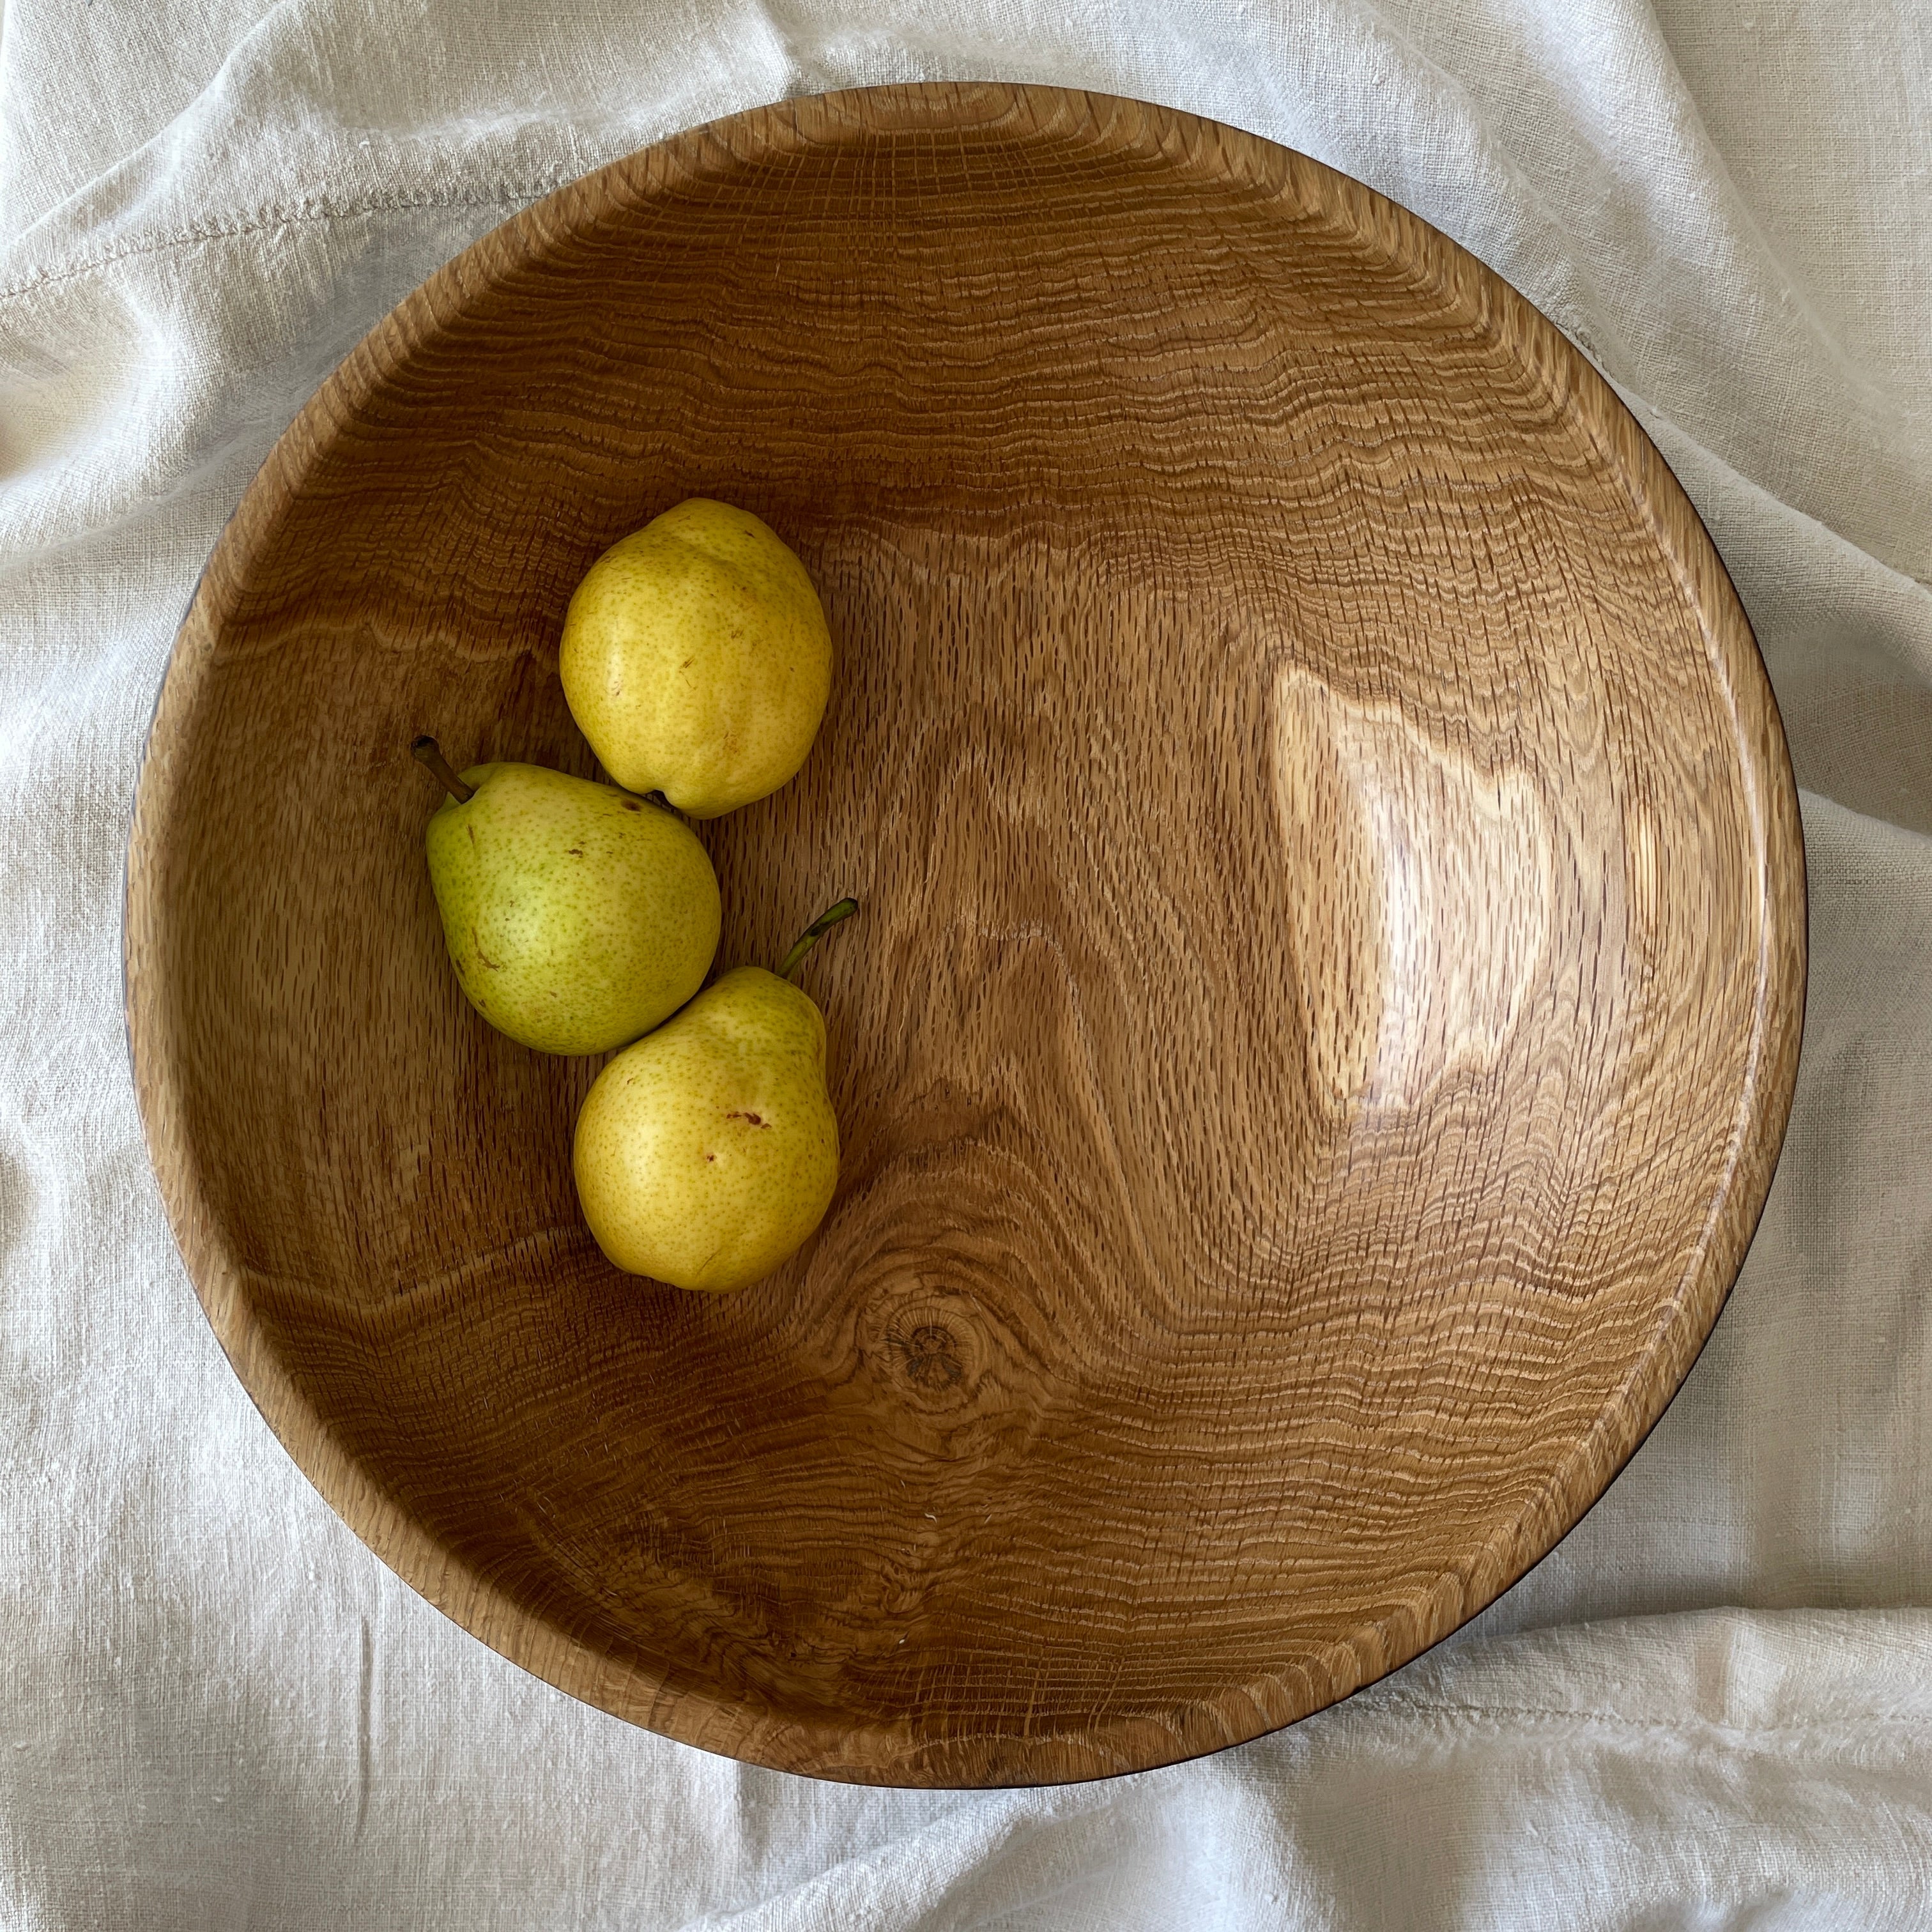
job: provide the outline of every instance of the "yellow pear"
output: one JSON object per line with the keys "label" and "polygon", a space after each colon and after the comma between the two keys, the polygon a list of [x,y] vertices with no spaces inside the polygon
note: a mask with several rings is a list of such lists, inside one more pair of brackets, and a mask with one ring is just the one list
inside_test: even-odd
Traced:
{"label": "yellow pear", "polygon": [[710,499],[691,498],[615,544],[594,563],[572,598],[563,626],[559,667],[568,708],[604,766],[620,784],[640,794],[659,790],[677,808],[699,818],[715,817],[775,791],[799,770],[811,747],[828,700],[832,644],[820,602],[803,565],[773,531],[752,513]]}
{"label": "yellow pear", "polygon": [[721,926],[720,892],[709,856],[691,830],[669,812],[608,786],[530,764],[492,762],[454,774],[431,739],[415,748],[450,792],[425,832],[428,863],[449,953],[464,991],[484,1018],[520,1043],[559,1055],[602,1053],[638,1038],[688,1000],[702,984],[716,953]]}
{"label": "yellow pear", "polygon": [[838,1170],[838,1126],[826,1089],[825,1027],[818,1007],[789,978],[811,945],[826,928],[858,909],[849,898],[832,908],[803,934],[778,974],[748,966],[725,974],[670,1021],[612,1060],[588,1094],[575,1127],[574,1168],[580,1204],[597,1244],[616,1268],[689,1290],[728,1292],[761,1279],[795,1252],[818,1227],[832,1197]]}

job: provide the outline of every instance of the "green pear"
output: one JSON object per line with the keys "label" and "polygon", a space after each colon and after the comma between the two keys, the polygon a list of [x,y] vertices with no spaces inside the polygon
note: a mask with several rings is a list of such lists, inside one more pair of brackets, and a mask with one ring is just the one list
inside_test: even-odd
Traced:
{"label": "green pear", "polygon": [[449,791],[425,833],[429,866],[449,953],[464,991],[485,1019],[521,1044],[559,1055],[602,1053],[638,1038],[688,1000],[702,984],[716,951],[721,925],[720,892],[709,856],[691,830],[670,812],[609,786],[530,764],[493,762],[453,773],[430,739],[415,748]]}
{"label": "green pear", "polygon": [[792,1255],[820,1224],[836,1190],[838,1160],[837,1124],[826,1086],[826,1030],[818,1008],[789,978],[820,933],[858,908],[848,899],[834,907],[802,937],[778,974],[748,966],[728,971],[665,1024],[612,1060],[587,1094],[574,1131],[574,1168],[580,1203],[597,1244],[616,1268],[693,1291],[728,1292],[760,1279]]}
{"label": "green pear", "polygon": [[620,784],[640,794],[659,790],[676,808],[700,818],[715,817],[775,791],[797,771],[811,748],[828,700],[832,643],[820,599],[800,560],[767,526],[750,512],[698,497],[678,505],[604,553],[581,581],[567,610],[560,646],[560,672],[570,711],[604,766]]}

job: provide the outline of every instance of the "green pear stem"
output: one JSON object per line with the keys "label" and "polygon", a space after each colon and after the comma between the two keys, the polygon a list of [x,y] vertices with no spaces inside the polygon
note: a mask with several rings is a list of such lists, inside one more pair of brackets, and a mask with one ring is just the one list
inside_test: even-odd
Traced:
{"label": "green pear stem", "polygon": [[465,784],[449,765],[434,737],[426,735],[418,737],[412,746],[412,753],[442,784],[452,797],[459,803],[466,802],[475,796],[474,790]]}
{"label": "green pear stem", "polygon": [[778,976],[788,981],[793,980],[801,962],[820,937],[833,926],[859,911],[858,901],[849,897],[838,902],[821,914],[800,937],[787,955]]}

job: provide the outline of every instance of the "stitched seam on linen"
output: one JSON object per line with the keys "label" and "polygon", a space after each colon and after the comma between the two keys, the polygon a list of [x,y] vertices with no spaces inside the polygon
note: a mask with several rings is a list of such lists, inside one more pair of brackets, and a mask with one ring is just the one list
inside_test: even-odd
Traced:
{"label": "stitched seam on linen", "polygon": [[301,225],[352,220],[376,214],[506,206],[525,206],[578,177],[573,174],[524,188],[507,188],[488,194],[438,197],[399,197],[337,208],[313,203],[217,226],[195,229],[139,242],[67,268],[52,269],[0,290],[0,302],[16,299],[130,260]]}
{"label": "stitched seam on linen", "polygon": [[1420,1715],[1453,1717],[1497,1721],[1527,1720],[1595,1724],[1635,1732],[1685,1735],[1696,1731],[1719,1732],[1745,1738],[1808,1734],[1826,1730],[1895,1726],[1922,1733],[1932,1726],[1922,1715],[1851,1713],[1840,1718],[1802,1720],[1775,1724],[1736,1724],[1714,1718],[1694,1717],[1678,1720],[1634,1718],[1587,1710],[1406,1702],[1402,1708]]}

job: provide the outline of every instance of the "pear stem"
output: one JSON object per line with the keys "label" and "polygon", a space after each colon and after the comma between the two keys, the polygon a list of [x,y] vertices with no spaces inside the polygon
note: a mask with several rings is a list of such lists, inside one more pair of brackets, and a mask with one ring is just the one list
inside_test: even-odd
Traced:
{"label": "pear stem", "polygon": [[778,976],[788,981],[794,980],[800,963],[820,937],[833,926],[859,911],[858,901],[849,897],[838,902],[821,914],[800,937],[787,955]]}
{"label": "pear stem", "polygon": [[475,796],[474,790],[465,784],[450,766],[434,738],[425,734],[415,740],[411,747],[412,755],[424,765],[443,785],[458,803],[466,802]]}

